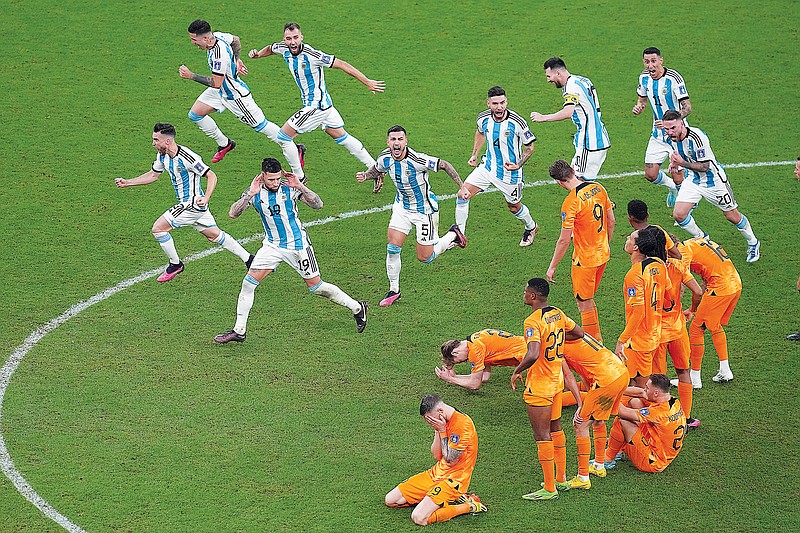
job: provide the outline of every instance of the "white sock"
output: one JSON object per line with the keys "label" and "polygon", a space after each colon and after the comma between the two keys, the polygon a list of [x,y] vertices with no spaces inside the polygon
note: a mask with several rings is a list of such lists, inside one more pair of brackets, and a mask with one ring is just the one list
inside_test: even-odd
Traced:
{"label": "white sock", "polygon": [[536,228],[536,224],[531,215],[527,206],[523,204],[522,207],[514,216],[523,222],[526,230],[532,230]]}
{"label": "white sock", "polygon": [[338,138],[334,139],[336,143],[346,148],[354,156],[360,161],[365,164],[368,169],[375,165],[376,161],[372,158],[363,145],[358,139],[347,133],[344,134],[344,135]]}
{"label": "white sock", "polygon": [[285,159],[291,168],[291,172],[300,178],[304,177],[304,172],[301,166],[297,147],[292,138],[287,135],[274,123],[270,122],[259,132],[264,134],[271,140],[280,146]]}
{"label": "white sock", "polygon": [[174,241],[169,232],[158,232],[153,234],[155,238],[159,243],[162,249],[169,258],[170,263],[175,264],[181,263],[174,244]]}
{"label": "white sock", "polygon": [[651,183],[664,186],[670,189],[676,189],[677,187],[672,177],[663,171],[659,170],[658,177]]}
{"label": "white sock", "polygon": [[254,301],[254,293],[259,284],[257,280],[249,275],[246,275],[242,283],[242,287],[238,298],[236,323],[233,329],[237,333],[242,334],[246,334],[246,326],[250,311]]}
{"label": "white sock", "polygon": [[456,200],[455,217],[455,221],[462,233],[465,233],[466,222],[468,217],[469,211],[469,200],[463,200],[459,198]]}
{"label": "white sock", "polygon": [[212,118],[208,116],[204,116],[199,120],[195,121],[198,126],[204,133],[215,141],[219,147],[226,147],[230,139],[224,135]]}
{"label": "white sock", "polygon": [[400,257],[401,247],[392,244],[388,244],[387,247],[386,268],[390,286],[388,290],[400,293],[399,284],[399,280],[401,268],[401,255]]}
{"label": "white sock", "polygon": [[239,257],[242,261],[246,262],[250,256],[249,252],[245,249],[232,237],[224,231],[220,231],[220,235],[212,241],[223,247],[223,248]]}
{"label": "white sock", "polygon": [[690,370],[690,378],[692,383],[699,383],[701,380],[701,375],[700,377],[701,371],[699,370]]}
{"label": "white sock", "polygon": [[434,252],[436,256],[440,255],[449,248],[450,245],[455,241],[456,237],[455,233],[449,230],[444,236],[440,238],[438,242],[434,246]]}
{"label": "white sock", "polygon": [[585,476],[578,474],[578,478],[582,481],[588,481],[589,479],[589,475]]}
{"label": "white sock", "polygon": [[689,232],[694,238],[702,237],[706,234],[699,227],[694,220],[691,213],[682,221],[678,221],[678,225],[682,228]]}
{"label": "white sock", "polygon": [[337,304],[346,307],[354,314],[355,314],[361,311],[361,304],[348,295],[337,286],[320,280],[320,283],[309,289],[313,294],[324,297]]}
{"label": "white sock", "polygon": [[740,232],[746,239],[748,245],[755,245],[758,241],[753,232],[749,221],[746,216],[742,213],[742,217],[739,223],[735,225]]}
{"label": "white sock", "polygon": [[727,373],[725,374],[732,373],[732,372],[729,365],[729,360],[721,360],[720,362],[719,369],[721,373]]}

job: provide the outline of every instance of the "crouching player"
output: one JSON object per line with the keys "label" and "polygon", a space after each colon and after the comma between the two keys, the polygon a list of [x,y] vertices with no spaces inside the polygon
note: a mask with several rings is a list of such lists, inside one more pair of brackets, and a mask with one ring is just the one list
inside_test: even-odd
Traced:
{"label": "crouching player", "polygon": [[[441,348],[442,358],[442,368],[435,368],[436,375],[442,380],[468,389],[477,390],[481,385],[490,379],[492,366],[517,366],[527,353],[527,346],[524,338],[498,329],[485,329],[469,335],[465,340],[449,340],[442,344]],[[457,363],[469,362],[471,366],[471,373],[462,375],[456,374],[453,368]]]}

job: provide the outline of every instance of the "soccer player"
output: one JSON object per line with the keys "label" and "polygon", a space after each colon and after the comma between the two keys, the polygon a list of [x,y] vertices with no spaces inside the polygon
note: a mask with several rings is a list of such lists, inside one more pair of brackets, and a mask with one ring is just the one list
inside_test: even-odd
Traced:
{"label": "soccer player", "polygon": [[[173,125],[166,123],[156,123],[153,130],[152,144],[157,150],[157,155],[150,171],[132,179],[116,178],[115,183],[119,188],[154,183],[166,169],[169,174],[177,197],[178,203],[169,209],[154,222],[151,232],[169,259],[169,264],[165,272],[157,278],[157,282],[168,282],[185,269],[180,259],[170,232],[174,228],[190,226],[200,232],[210,241],[218,244],[240,258],[249,268],[254,256],[250,254],[232,237],[220,229],[208,208],[208,204],[217,182],[217,176],[202,160],[199,155],[175,142],[176,131]],[[201,183],[202,176],[207,178],[207,189],[204,193]]]}
{"label": "soccer player", "polygon": [[278,126],[267,120],[263,112],[254,100],[249,88],[239,77],[239,73],[247,74],[247,71],[239,57],[241,45],[238,37],[228,33],[212,32],[210,24],[203,20],[195,20],[189,25],[188,30],[192,43],[202,50],[206,50],[212,76],[202,76],[194,73],[184,65],[179,66],[179,75],[183,78],[193,80],[208,87],[197,99],[189,113],[189,118],[208,136],[217,142],[218,150],[212,159],[214,163],[221,161],[227,153],[235,148],[236,143],[224,135],[210,115],[228,109],[241,121],[281,146],[285,158],[297,176],[303,177],[303,171],[297,146],[289,139],[280,138]]}
{"label": "soccer player", "polygon": [[715,382],[727,382],[733,380],[733,374],[730,368],[726,333],[723,326],[727,325],[740,297],[742,289],[741,279],[734,265],[722,247],[706,237],[685,240],[682,249],[683,261],[689,264],[692,272],[700,274],[704,291],[702,299],[694,296],[687,318],[694,317],[689,326],[690,356],[691,362],[691,380],[694,388],[702,388],[701,371],[700,373],[704,352],[704,332],[710,331],[713,344],[720,360],[718,373],[711,379]]}
{"label": "soccer player", "polygon": [[385,91],[385,82],[370,79],[352,65],[334,56],[315,49],[303,42],[304,37],[297,22],[290,22],[284,25],[283,41],[274,43],[259,50],[254,49],[249,52],[249,56],[254,59],[274,55],[282,55],[300,90],[303,107],[289,118],[282,127],[278,135],[279,139],[289,142],[298,135],[320,128],[324,131],[338,144],[344,147],[368,168],[372,167],[375,162],[360,141],[345,131],[343,119],[334,106],[326,85],[323,68],[339,68],[365,85],[373,94]]}
{"label": "soccer player", "polygon": [[603,186],[598,183],[588,182],[576,176],[575,170],[564,160],[557,160],[549,167],[549,174],[555,181],[569,192],[561,207],[562,229],[545,277],[550,282],[555,282],[554,276],[557,266],[564,256],[572,239],[574,247],[571,272],[573,291],[581,317],[583,330],[602,342],[598,313],[594,298],[610,255],[610,244],[615,224],[612,202]]}
{"label": "soccer player", "polygon": [[662,309],[665,290],[670,286],[666,271],[665,239],[662,231],[653,226],[630,233],[623,248],[631,257],[632,266],[626,274],[624,280],[625,311],[626,325],[618,340],[615,352],[621,359],[626,360],[632,385],[643,387],[652,371],[653,354],[661,341]]}
{"label": "soccer player", "polygon": [[544,481],[542,490],[523,495],[524,499],[540,501],[558,499],[558,490],[569,490],[570,486],[566,479],[566,439],[560,420],[562,406],[561,393],[565,385],[575,398],[577,403],[576,415],[582,409],[582,401],[577,384],[563,357],[563,341],[584,337],[582,329],[560,309],[548,305],[549,285],[542,277],[529,280],[524,291],[524,303],[531,306],[532,314],[524,321],[524,336],[527,343],[527,354],[515,369],[511,377],[511,388],[516,391],[516,381],[521,378],[521,373],[529,368],[525,384],[524,397],[538,452],[538,458],[543,470]]}
{"label": "soccer player", "polygon": [[[794,174],[799,181],[800,179],[800,156],[798,156],[795,166]],[[795,333],[789,334],[786,338],[787,340],[800,341],[800,331]],[[798,277],[797,288],[798,292],[800,292],[800,277]]]}
{"label": "soccer player", "polygon": [[310,292],[349,309],[353,313],[358,333],[362,333],[367,325],[367,302],[355,300],[337,286],[322,280],[314,251],[304,227],[298,216],[297,201],[301,201],[313,209],[319,209],[324,205],[319,196],[300,181],[298,177],[282,170],[279,162],[273,158],[267,158],[262,161],[261,172],[252,181],[239,200],[232,205],[229,212],[230,218],[237,218],[252,204],[262,221],[265,231],[263,245],[256,254],[242,283],[242,287],[238,298],[236,320],[234,328],[216,336],[214,340],[219,344],[245,341],[247,320],[254,301],[255,291],[259,284],[283,262],[295,269],[304,280]]}
{"label": "soccer player", "polygon": [[760,257],[760,242],[756,237],[746,216],[739,212],[731,187],[723,167],[717,162],[706,134],[698,128],[688,128],[677,111],[666,111],[662,118],[663,127],[669,138],[668,142],[674,150],[670,156],[670,169],[685,168],[686,177],[678,194],[673,212],[673,216],[678,225],[696,237],[701,237],[705,234],[694,221],[691,211],[702,197],[722,210],[725,217],[736,226],[748,243],[746,262],[757,262]]}
{"label": "soccer player", "polygon": [[382,307],[390,306],[401,297],[399,283],[402,247],[412,228],[416,228],[416,254],[419,261],[427,264],[450,248],[453,243],[462,248],[466,247],[466,239],[457,225],[451,225],[447,233],[440,240],[438,232],[439,217],[438,200],[431,190],[428,175],[428,171],[444,170],[460,188],[462,183],[458,173],[449,162],[414,150],[409,148],[405,128],[396,124],[387,131],[387,149],[383,150],[374,164],[365,172],[356,173],[356,177],[359,182],[367,180],[382,180],[385,174],[389,174],[397,189],[388,229],[386,267],[390,290],[380,303]]}
{"label": "soccer player", "polygon": [[[442,380],[468,389],[477,390],[490,379],[492,366],[517,366],[527,353],[527,345],[524,338],[498,329],[485,329],[469,335],[465,340],[449,340],[441,345],[442,368],[435,367],[435,374]],[[472,369],[470,374],[462,375],[454,373],[454,365],[468,361]]]}
{"label": "soccer player", "polygon": [[[627,208],[628,216],[628,220],[631,226],[636,230],[640,230],[650,226],[648,207],[646,203],[641,200],[635,199],[629,202]],[[661,229],[664,233],[666,240],[667,256],[678,259],[682,258],[678,249],[675,240],[661,227],[653,224],[652,226]]]}
{"label": "soccer player", "polygon": [[432,467],[403,481],[385,496],[385,505],[395,508],[417,505],[410,516],[416,524],[422,526],[437,522],[443,522],[462,514],[485,512],[489,510],[475,494],[467,494],[478,451],[478,435],[472,419],[467,415],[444,403],[439,395],[429,394],[422,398],[419,415],[435,430],[430,452],[438,462]]}
{"label": "soccer player", "polygon": [[[489,89],[487,103],[489,109],[480,113],[477,118],[477,130],[475,134],[472,154],[468,162],[469,166],[476,167],[469,175],[459,191],[456,205],[456,223],[464,233],[469,210],[469,199],[476,194],[485,190],[490,186],[494,186],[502,192],[511,213],[524,224],[524,230],[520,245],[524,247],[532,244],[538,228],[527,206],[522,203],[524,181],[523,166],[534,152],[535,136],[529,129],[525,120],[518,114],[507,108],[507,98],[503,87],[496,86]],[[478,154],[485,142],[488,148],[480,163],[477,158]]]}
{"label": "soccer player", "polygon": [[606,452],[606,470],[616,467],[615,456],[622,450],[636,468],[644,472],[654,473],[663,471],[675,458],[681,449],[686,431],[686,419],[680,401],[669,394],[670,384],[668,378],[662,374],[652,374],[643,388],[638,391],[639,398],[631,398],[629,407],[620,404],[618,415],[613,423],[609,437],[609,446]]}
{"label": "soccer player", "polygon": [[645,69],[640,74],[637,90],[638,100],[631,112],[635,115],[639,115],[645,110],[648,100],[653,111],[653,126],[645,156],[645,178],[652,183],[667,187],[669,191],[666,202],[669,208],[674,206],[680,184],[683,180],[683,173],[677,169],[670,175],[660,170],[661,164],[669,157],[672,150],[668,143],[668,137],[663,128],[662,117],[667,110],[675,110],[683,121],[693,111],[683,77],[677,71],[663,67],[663,58],[659,49],[654,47],[648,47],[643,52],[643,61]]}
{"label": "soccer player", "polygon": [[575,154],[571,164],[576,174],[586,180],[595,180],[611,146],[608,133],[602,120],[598,97],[593,83],[587,78],[569,73],[563,60],[558,57],[552,57],[544,63],[545,74],[548,82],[561,89],[564,102],[562,109],[552,114],[543,114],[535,111],[530,114],[531,122],[553,122],[571,118],[578,130],[574,137]]}

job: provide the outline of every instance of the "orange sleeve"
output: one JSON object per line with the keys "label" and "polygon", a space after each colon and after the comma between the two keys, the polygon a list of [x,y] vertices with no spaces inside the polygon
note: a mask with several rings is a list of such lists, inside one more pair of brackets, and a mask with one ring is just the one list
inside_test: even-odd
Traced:
{"label": "orange sleeve", "polygon": [[468,359],[473,365],[471,372],[473,373],[482,371],[485,367],[485,345],[479,341],[475,341],[468,343]]}
{"label": "orange sleeve", "polygon": [[573,229],[574,227],[575,219],[577,211],[577,199],[572,191],[565,199],[562,204],[562,211],[561,215],[562,219],[562,229]]}
{"label": "orange sleeve", "polygon": [[645,309],[644,305],[637,305],[631,309],[631,313],[627,320],[626,326],[619,338],[620,342],[624,343],[630,340],[637,331],[645,317]]}

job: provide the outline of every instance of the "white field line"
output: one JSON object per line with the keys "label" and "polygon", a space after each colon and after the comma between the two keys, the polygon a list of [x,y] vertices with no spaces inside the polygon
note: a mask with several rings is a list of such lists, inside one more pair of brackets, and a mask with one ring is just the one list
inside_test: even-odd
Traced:
{"label": "white field line", "polygon": [[[15,349],[0,370],[0,466],[6,476],[14,485],[20,494],[33,504],[46,516],[70,532],[85,532],[81,528],[60,513],[41,497],[16,468],[7,448],[2,432],[2,408],[4,396],[11,378],[24,357],[44,336],[86,309],[133,285],[159,275],[163,270],[162,266],[123,281],[83,301],[77,303],[61,314],[30,334],[21,345]],[[358,210],[311,221],[303,225],[309,227],[369,214],[387,211],[393,207],[389,204],[364,210]],[[773,161],[769,162],[741,163],[725,165],[726,168],[747,168],[773,166],[795,165],[795,161]],[[221,246],[207,249],[184,258],[184,262],[190,262],[222,251]],[[642,175],[641,171],[602,175],[596,179],[610,179]],[[541,180],[525,184],[526,188],[554,184],[554,180]],[[238,240],[241,244],[263,239],[264,233]],[[455,198],[455,194],[439,196],[443,200]],[[497,191],[493,187],[485,192]]]}

